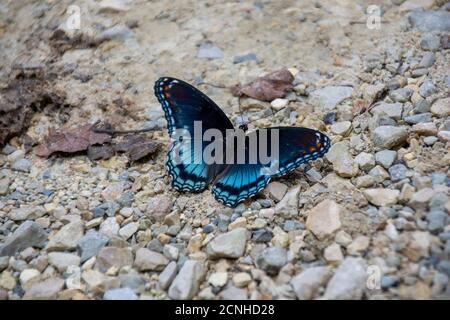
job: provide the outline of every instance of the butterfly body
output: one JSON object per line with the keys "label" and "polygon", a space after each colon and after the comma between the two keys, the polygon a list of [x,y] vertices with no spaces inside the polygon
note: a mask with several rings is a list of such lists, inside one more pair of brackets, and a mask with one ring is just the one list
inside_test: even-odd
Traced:
{"label": "butterfly body", "polygon": [[[154,91],[163,108],[168,125],[168,131],[174,141],[169,151],[166,164],[167,170],[172,179],[172,187],[180,191],[202,191],[211,185],[214,197],[225,205],[233,207],[264,189],[272,178],[283,176],[308,161],[316,159],[324,155],[330,147],[329,137],[315,130],[295,127],[275,127],[247,132],[247,125],[241,125],[237,130],[222,110],[208,97],[184,81],[172,78],[164,77],[155,82]],[[215,152],[205,152],[211,149]],[[211,148],[213,143],[216,148]]]}

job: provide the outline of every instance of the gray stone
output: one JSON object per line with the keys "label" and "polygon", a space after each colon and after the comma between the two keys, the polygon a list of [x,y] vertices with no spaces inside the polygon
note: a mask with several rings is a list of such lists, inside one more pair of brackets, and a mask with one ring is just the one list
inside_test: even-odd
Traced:
{"label": "gray stone", "polygon": [[425,98],[428,97],[437,91],[437,89],[436,87],[431,80],[427,80],[423,82],[419,89],[419,94],[423,97]]}
{"label": "gray stone", "polygon": [[57,298],[57,294],[63,289],[65,283],[63,279],[57,278],[50,278],[42,282],[34,283],[27,289],[23,298],[26,300],[53,300]]}
{"label": "gray stone", "polygon": [[225,56],[224,55],[221,49],[216,46],[215,46],[210,42],[206,42],[202,44],[201,44],[198,52],[197,57],[203,59],[221,59]]}
{"label": "gray stone", "polygon": [[77,255],[69,253],[61,252],[52,252],[48,254],[49,262],[52,265],[58,269],[61,273],[65,272],[68,267],[71,266],[78,266],[80,263],[80,259]]}
{"label": "gray stone", "polygon": [[247,300],[248,298],[247,290],[242,288],[238,288],[232,285],[228,285],[227,288],[220,292],[219,297],[224,300]]}
{"label": "gray stone", "polygon": [[163,255],[161,253],[155,252],[145,248],[141,248],[136,251],[136,256],[134,264],[140,271],[162,271],[170,261]]}
{"label": "gray stone", "polygon": [[47,245],[46,249],[49,251],[61,251],[75,249],[78,241],[82,238],[84,230],[84,221],[74,221],[64,226],[52,237]]}
{"label": "gray stone", "polygon": [[450,31],[450,12],[446,11],[414,11],[408,15],[408,21],[415,27],[416,27],[422,31],[428,32],[429,31]]}
{"label": "gray stone", "polygon": [[112,267],[119,269],[125,266],[131,266],[133,263],[133,255],[130,248],[107,247],[103,247],[100,251],[97,257],[96,266],[101,272],[105,272]]}
{"label": "gray stone", "polygon": [[312,267],[305,270],[300,273],[293,278],[290,282],[298,299],[301,300],[306,300],[313,299],[318,293],[321,287],[325,285],[325,284],[331,276],[331,270],[326,267],[318,266],[320,267]]}
{"label": "gray stone", "polygon": [[200,262],[193,260],[187,260],[183,265],[171,285],[169,289],[168,294],[171,299],[178,300],[190,300],[195,296],[198,291],[200,284],[203,279],[205,275],[205,271],[203,266]]}
{"label": "gray stone", "polygon": [[387,169],[390,167],[396,158],[397,154],[396,151],[390,150],[381,150],[376,153],[375,156],[376,163],[382,166]]}
{"label": "gray stone", "polygon": [[81,258],[82,263],[86,261],[92,257],[97,255],[103,247],[107,244],[109,239],[107,236],[100,233],[94,230],[90,230],[77,242],[77,250]]}
{"label": "gray stone", "polygon": [[413,89],[404,87],[406,88],[401,88],[394,90],[389,93],[390,98],[396,102],[400,102],[403,103],[408,102],[414,92]]}
{"label": "gray stone", "polygon": [[249,54],[235,56],[232,63],[237,64],[244,62],[250,61],[254,61],[258,63],[259,62],[257,58],[256,54],[252,53],[247,53]]}
{"label": "gray stone", "polygon": [[172,260],[165,268],[161,273],[159,276],[159,283],[162,289],[165,290],[170,286],[173,280],[174,280],[177,273],[177,263],[173,261]]}
{"label": "gray stone", "polygon": [[428,68],[434,65],[434,64],[436,60],[435,54],[432,52],[425,52],[419,64],[420,67],[424,68]]}
{"label": "gray stone", "polygon": [[375,145],[377,147],[385,149],[389,149],[393,147],[399,146],[406,142],[407,136],[407,131],[404,127],[388,126],[380,126],[375,129],[372,134],[372,138]]}
{"label": "gray stone", "polygon": [[112,27],[105,30],[96,36],[95,39],[96,42],[101,42],[111,40],[115,40],[124,41],[133,37],[134,37],[134,32],[126,26],[122,25],[117,25]]}
{"label": "gray stone", "polygon": [[282,267],[287,264],[287,253],[285,249],[278,247],[271,247],[267,248],[260,253],[256,259],[256,262],[259,268],[263,269],[265,271],[269,274],[273,275],[277,274]]}
{"label": "gray stone", "polygon": [[389,172],[391,180],[394,182],[396,182],[406,178],[408,170],[406,166],[402,164],[397,164],[389,168]]}
{"label": "gray stone", "polygon": [[244,228],[237,228],[233,230],[224,234],[219,235],[210,242],[207,247],[207,253],[210,258],[238,258],[244,255],[247,239],[247,230]]}
{"label": "gray stone", "polygon": [[403,104],[401,103],[389,103],[381,102],[377,104],[371,109],[371,113],[380,115],[384,114],[391,118],[396,119],[401,119],[402,114],[403,110]]}
{"label": "gray stone", "polygon": [[132,289],[125,287],[126,288],[121,288],[111,289],[106,291],[103,297],[104,300],[136,300],[139,298],[138,297]]}
{"label": "gray stone", "polygon": [[314,105],[320,108],[324,108],[326,110],[331,110],[335,108],[339,103],[348,98],[352,95],[353,91],[353,87],[343,86],[328,86],[326,87],[317,89],[310,94],[310,98],[313,104]]}
{"label": "gray stone", "polygon": [[434,34],[427,33],[423,35],[420,41],[421,48],[424,50],[431,51],[435,51],[439,50],[440,46],[440,38],[438,35]]}
{"label": "gray stone", "polygon": [[353,300],[360,300],[366,287],[366,264],[363,259],[359,258],[347,257],[338,268],[329,282],[324,295],[324,299]]}
{"label": "gray stone", "polygon": [[403,119],[409,124],[414,124],[431,122],[432,118],[432,117],[431,113],[428,112],[424,113],[423,113],[407,116]]}
{"label": "gray stone", "polygon": [[440,210],[434,210],[430,212],[429,212],[426,217],[428,224],[427,228],[430,232],[437,233],[443,230],[445,226],[446,221],[448,218],[448,216],[444,211]]}
{"label": "gray stone", "polygon": [[28,173],[30,171],[31,163],[29,160],[25,159],[21,159],[14,162],[11,167],[12,169],[17,171],[24,172]]}
{"label": "gray stone", "polygon": [[450,261],[448,260],[443,260],[439,262],[436,269],[445,274],[449,277],[450,277]]}
{"label": "gray stone", "polygon": [[425,136],[423,140],[426,145],[430,146],[434,144],[434,143],[438,141],[438,138],[434,136],[427,136],[426,138]]}
{"label": "gray stone", "polygon": [[42,227],[37,223],[33,221],[26,221],[19,226],[13,233],[6,238],[4,242],[0,247],[0,256],[12,256],[16,253],[21,251],[29,247],[37,247],[42,248],[44,245],[48,237],[48,235]]}

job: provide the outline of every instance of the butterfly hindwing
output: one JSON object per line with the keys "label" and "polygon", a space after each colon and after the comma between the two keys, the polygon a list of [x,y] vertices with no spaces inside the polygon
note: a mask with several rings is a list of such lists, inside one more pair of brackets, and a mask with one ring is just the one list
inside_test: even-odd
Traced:
{"label": "butterfly hindwing", "polygon": [[[262,140],[258,139],[258,143],[278,143],[278,157],[273,157],[270,163],[262,164],[258,157],[258,163],[254,164],[231,164],[216,181],[212,191],[217,200],[229,206],[234,207],[240,202],[254,195],[266,187],[272,177],[278,177],[286,174],[297,168],[302,164],[308,161],[316,159],[324,155],[328,150],[330,146],[330,141],[328,137],[316,130],[304,128],[286,127],[278,127],[273,128],[268,128],[267,139]],[[251,149],[247,143],[246,148],[246,159],[248,159]],[[278,130],[278,136],[273,134],[273,130]],[[274,136],[277,137],[277,141],[272,141]],[[269,155],[272,150],[268,145]],[[272,166],[275,162],[277,166]],[[256,132],[259,138],[258,130]]]}
{"label": "butterfly hindwing", "polygon": [[[168,125],[168,131],[172,138],[176,135],[176,129],[185,129],[194,139],[194,121],[200,121],[202,125],[202,133],[208,129],[215,128],[221,129],[225,132],[226,129],[232,129],[233,125],[221,109],[209,98],[204,94],[192,86],[185,82],[177,79],[167,77],[163,77],[156,81],[154,88],[155,94],[163,108]],[[202,155],[197,155],[200,161],[193,161],[196,155],[197,150],[193,147],[194,140],[181,142],[175,139],[169,152],[166,164],[168,172],[172,178],[172,186],[179,191],[199,191],[205,189],[214,176],[222,170],[223,166],[213,167],[204,163],[202,159]],[[202,142],[202,151],[205,146],[205,142]]]}

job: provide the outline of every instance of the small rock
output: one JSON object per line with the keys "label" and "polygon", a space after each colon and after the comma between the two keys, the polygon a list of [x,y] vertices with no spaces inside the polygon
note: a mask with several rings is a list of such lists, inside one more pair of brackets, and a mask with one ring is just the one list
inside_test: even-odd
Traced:
{"label": "small rock", "polygon": [[260,253],[256,259],[256,262],[259,268],[263,269],[265,271],[269,274],[273,275],[277,274],[282,267],[287,264],[287,253],[285,249],[278,247],[269,247],[264,250]]}
{"label": "small rock", "polygon": [[68,253],[60,252],[52,252],[48,254],[49,262],[50,264],[54,266],[62,273],[67,269],[67,267],[75,265],[77,267],[80,263],[80,259],[77,255]]}
{"label": "small rock", "polygon": [[150,199],[146,209],[145,214],[147,217],[155,219],[157,221],[162,221],[167,214],[169,214],[172,209],[173,203],[169,196],[164,195],[160,195]]}
{"label": "small rock", "polygon": [[385,149],[389,149],[401,145],[406,141],[407,137],[407,132],[404,127],[388,126],[379,126],[373,131],[372,136],[373,141],[376,147]]}
{"label": "small rock", "polygon": [[47,240],[48,236],[44,229],[37,223],[33,221],[25,221],[10,235],[5,239],[2,245],[0,245],[0,256],[12,256],[16,253],[21,251],[29,247],[37,247],[42,248]]}
{"label": "small rock", "polygon": [[288,189],[288,188],[285,184],[275,181],[271,182],[270,182],[267,187],[267,191],[269,192],[269,196],[274,200],[278,202],[282,200]]}
{"label": "small rock", "polygon": [[133,256],[131,250],[128,248],[109,247],[105,247],[100,250],[98,255],[96,265],[100,270],[100,271],[105,272],[112,267],[119,269],[125,266],[131,266],[133,263]]}
{"label": "small rock", "polygon": [[36,279],[41,274],[38,270],[34,269],[26,269],[22,271],[19,277],[22,287],[25,287],[31,280]]}
{"label": "small rock", "polygon": [[14,162],[11,167],[12,169],[17,171],[29,173],[31,167],[31,163],[29,160],[25,159],[21,159]]}
{"label": "small rock", "polygon": [[0,288],[3,288],[7,290],[13,290],[16,286],[16,281],[15,279],[9,271],[3,271],[0,275]]}
{"label": "small rock", "polygon": [[442,11],[414,11],[408,15],[408,21],[415,27],[422,31],[426,32],[433,31],[450,31],[450,12],[441,10]]}
{"label": "small rock", "polygon": [[132,2],[128,0],[102,0],[99,4],[99,13],[115,13],[127,11],[130,9],[128,5]]}
{"label": "small rock", "polygon": [[174,280],[177,273],[177,266],[176,262],[172,261],[166,267],[161,273],[159,277],[159,283],[162,289],[165,290],[169,287],[173,280]]}
{"label": "small rock", "polygon": [[408,170],[406,166],[402,164],[397,164],[389,168],[389,172],[391,180],[394,182],[396,182],[405,179],[407,176]]}
{"label": "small rock", "polygon": [[57,294],[63,289],[65,283],[63,279],[57,278],[49,278],[47,280],[33,284],[27,289],[23,298],[26,300],[53,300],[57,298]]}
{"label": "small rock", "polygon": [[58,251],[71,250],[76,248],[78,241],[82,238],[84,230],[84,221],[74,221],[62,227],[50,240],[46,247],[47,251]]}
{"label": "small rock", "polygon": [[333,276],[330,280],[326,289],[324,296],[325,299],[351,300],[360,300],[366,287],[366,265],[363,259],[357,258],[347,257],[338,268]]}
{"label": "small rock", "polygon": [[135,266],[141,271],[162,271],[168,265],[169,261],[165,256],[157,252],[144,248],[139,248],[136,252]]}
{"label": "small rock", "polygon": [[239,288],[242,288],[247,286],[252,280],[251,276],[246,272],[239,272],[234,275],[232,279],[235,286]]}
{"label": "small rock", "polygon": [[306,225],[307,229],[311,231],[314,235],[320,239],[324,239],[325,238],[333,233],[341,227],[340,216],[341,209],[339,205],[335,202],[331,200],[325,200],[320,203],[310,210],[306,221]]}
{"label": "small rock", "polygon": [[312,100],[312,104],[320,108],[324,108],[327,111],[334,109],[339,103],[348,98],[353,94],[353,88],[345,86],[328,86],[326,87],[317,89],[310,94],[310,99]]}
{"label": "small rock", "polygon": [[85,262],[92,257],[97,256],[101,249],[106,245],[108,241],[108,237],[94,230],[90,230],[78,241],[77,246],[77,250],[81,258],[81,263]]}
{"label": "small rock", "polygon": [[379,188],[377,189],[367,189],[363,191],[363,193],[369,202],[377,206],[389,206],[397,203],[400,195],[400,191],[398,190],[386,189]]}
{"label": "small rock", "polygon": [[171,299],[178,300],[190,300],[195,296],[198,291],[200,284],[204,277],[205,272],[204,268],[200,262],[193,260],[187,260],[183,265],[171,285],[169,289],[168,294]]}
{"label": "small rock", "polygon": [[228,273],[226,272],[214,272],[209,276],[208,281],[212,286],[217,287],[222,287],[227,283],[228,279]]}
{"label": "small rock", "polygon": [[272,108],[277,111],[281,110],[287,106],[289,102],[289,100],[288,99],[284,99],[278,98],[274,100],[271,103]]}
{"label": "small rock", "polygon": [[124,41],[133,37],[134,37],[134,33],[131,29],[124,25],[116,25],[114,26],[109,28],[105,30],[99,34],[95,37],[95,42],[99,43],[110,40],[115,40]]}
{"label": "small rock", "polygon": [[347,246],[347,253],[351,255],[360,255],[366,251],[369,246],[370,242],[370,238],[366,236],[360,236],[356,237],[351,244]]}
{"label": "small rock", "polygon": [[423,35],[420,41],[420,45],[423,50],[431,51],[435,51],[439,50],[440,46],[440,38],[438,35],[429,33],[427,33]]}
{"label": "small rock", "polygon": [[198,51],[197,58],[206,59],[221,59],[225,56],[224,55],[221,49],[215,46],[210,42],[206,42],[202,44],[201,44]]}
{"label": "small rock", "polygon": [[433,114],[434,115],[440,117],[446,117],[450,115],[450,98],[445,98],[443,99],[439,99],[435,101],[431,107],[431,111]]}
{"label": "small rock", "polygon": [[114,217],[109,217],[103,221],[100,226],[99,233],[100,233],[110,238],[117,235],[120,228],[120,226],[117,222],[116,218]]}
{"label": "small rock", "polygon": [[406,88],[401,88],[391,91],[389,94],[390,97],[393,101],[403,103],[408,102],[411,97],[413,93],[413,89],[405,87]]}
{"label": "small rock", "polygon": [[431,113],[427,112],[428,113],[424,113],[407,116],[403,119],[409,124],[415,124],[420,123],[429,122],[432,120],[432,116]]}
{"label": "small rock", "polygon": [[436,87],[431,80],[427,80],[423,82],[419,89],[419,94],[423,97],[425,98],[428,97],[437,91],[437,89]]}
{"label": "small rock", "polygon": [[288,217],[297,216],[298,214],[298,202],[300,190],[300,186],[299,186],[291,188],[288,192],[287,192],[283,198],[275,207],[275,213],[284,217]]}
{"label": "small rock", "polygon": [[412,194],[409,204],[414,208],[426,208],[426,207],[431,199],[435,194],[434,190],[430,188],[424,188]]}
{"label": "small rock", "polygon": [[403,110],[403,104],[401,103],[389,103],[381,102],[377,104],[371,109],[371,113],[375,115],[386,115],[391,118],[398,120],[401,119],[402,114]]}
{"label": "small rock", "polygon": [[390,150],[381,150],[375,154],[375,159],[376,163],[382,166],[386,169],[390,169],[389,168],[392,164],[396,158],[397,154],[396,151]]}
{"label": "small rock", "polygon": [[208,244],[207,249],[207,253],[210,258],[238,258],[244,255],[247,238],[247,230],[243,228],[238,228],[228,232],[220,235],[215,238]]}
{"label": "small rock", "polygon": [[125,287],[126,288],[121,288],[111,289],[106,291],[103,297],[104,300],[136,300],[139,298],[138,297],[132,289]]}
{"label": "small rock", "polygon": [[344,121],[340,122],[337,122],[331,125],[331,132],[332,132],[337,135],[346,136],[350,133],[352,127],[352,123],[349,121]]}
{"label": "small rock", "polygon": [[421,62],[420,60],[419,66],[423,68],[428,68],[434,65],[434,64],[436,60],[435,54],[432,52],[425,52],[423,56]]}
{"label": "small rock", "polygon": [[237,288],[232,285],[229,285],[225,290],[221,291],[219,295],[220,299],[225,300],[247,300],[248,298],[247,292],[245,289],[241,289]]}
{"label": "small rock", "polygon": [[120,229],[118,233],[119,235],[120,236],[125,240],[129,239],[132,236],[138,231],[138,224],[133,222],[131,222]]}
{"label": "small rock", "polygon": [[330,270],[326,267],[318,266],[320,267],[312,267],[305,270],[300,273],[293,278],[290,282],[298,299],[301,300],[309,300],[315,298],[319,291],[322,286],[324,286],[332,274]]}
{"label": "small rock", "polygon": [[361,170],[365,170],[365,171],[369,170],[375,166],[375,159],[373,155],[369,153],[363,152],[357,156],[355,157],[355,161],[358,165]]}
{"label": "small rock", "polygon": [[232,63],[237,64],[249,61],[256,61],[257,63],[259,62],[257,57],[256,54],[252,53],[250,53],[248,54],[235,56]]}
{"label": "small rock", "polygon": [[325,248],[324,253],[324,257],[328,262],[332,263],[336,263],[341,262],[344,258],[340,246],[336,243],[334,243]]}

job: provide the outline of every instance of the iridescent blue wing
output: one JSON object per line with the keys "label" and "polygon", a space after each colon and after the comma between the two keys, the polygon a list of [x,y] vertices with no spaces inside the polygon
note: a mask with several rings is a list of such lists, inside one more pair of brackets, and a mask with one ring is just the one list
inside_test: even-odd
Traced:
{"label": "iridescent blue wing", "polygon": [[[259,130],[256,131],[258,138],[257,148],[259,153],[260,143],[267,143],[268,155],[272,152],[271,143],[278,143],[278,156],[273,156],[271,163],[263,162],[259,155],[256,163],[251,164],[248,160],[250,153],[256,152],[250,148],[248,141],[245,146],[246,160],[246,164],[235,164],[229,165],[215,181],[212,191],[216,199],[226,205],[233,207],[248,198],[254,195],[266,187],[272,177],[277,177],[282,176],[295,169],[305,162],[316,159],[323,156],[328,150],[330,146],[330,141],[328,137],[318,131],[306,128],[288,127],[276,127],[267,129],[267,139],[261,140]],[[278,130],[278,136],[277,141],[272,140],[275,134],[272,134],[273,130]]]}
{"label": "iridescent blue wing", "polygon": [[[172,186],[176,189],[182,191],[198,191],[206,188],[208,184],[225,166],[217,165],[208,165],[203,162],[201,154],[195,154],[203,151],[207,143],[203,141],[201,150],[194,148],[194,121],[201,121],[202,125],[202,135],[206,130],[214,128],[220,130],[225,137],[226,129],[233,129],[233,125],[223,111],[209,98],[204,94],[192,86],[185,82],[177,79],[167,77],[163,77],[156,81],[154,88],[155,95],[161,104],[168,124],[168,131],[172,138],[177,134],[177,129],[182,129],[187,131],[191,136],[193,140],[180,142],[177,138],[173,143],[168,155],[166,165],[168,172],[172,178]],[[193,159],[201,159],[195,163]]]}

